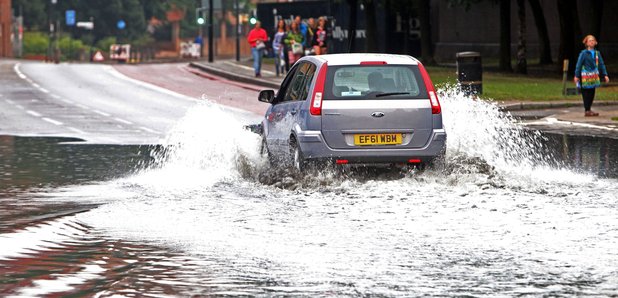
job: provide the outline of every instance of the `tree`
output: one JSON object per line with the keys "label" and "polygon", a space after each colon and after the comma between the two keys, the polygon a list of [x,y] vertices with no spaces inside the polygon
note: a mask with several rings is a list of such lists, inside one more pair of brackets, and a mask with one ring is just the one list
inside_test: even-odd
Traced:
{"label": "tree", "polygon": [[49,1],[39,0],[13,0],[12,6],[18,14],[20,11],[23,16],[24,27],[31,31],[47,30],[48,17],[47,16],[47,5],[49,5]]}
{"label": "tree", "polygon": [[429,1],[421,0],[417,2],[419,2],[419,16],[421,35],[421,60],[426,64],[430,65],[435,64],[431,32],[431,26],[430,3]]}
{"label": "tree", "polygon": [[516,72],[523,74],[527,74],[527,64],[526,55],[527,51],[526,44],[526,27],[525,4],[525,0],[517,0],[518,10],[519,32],[518,37],[517,60],[516,68]]}
{"label": "tree", "polygon": [[510,16],[511,10],[510,8],[511,2],[510,0],[500,0],[499,4],[500,8],[500,52],[499,69],[503,71],[512,71],[511,60],[511,37],[510,30],[511,20]]}
{"label": "tree", "polygon": [[552,63],[550,42],[549,37],[548,31],[545,19],[542,8],[540,4],[539,0],[529,0],[530,5],[533,16],[535,20],[536,27],[539,40],[539,55],[540,61],[539,63],[543,65]]}
{"label": "tree", "polygon": [[581,29],[578,16],[577,1],[575,0],[557,0],[557,4],[559,16],[560,30],[559,63],[560,66],[565,58],[572,62],[569,65],[569,73],[573,72],[575,68],[574,60],[576,57],[576,47],[578,43],[578,38],[574,38],[577,36],[581,36]]}

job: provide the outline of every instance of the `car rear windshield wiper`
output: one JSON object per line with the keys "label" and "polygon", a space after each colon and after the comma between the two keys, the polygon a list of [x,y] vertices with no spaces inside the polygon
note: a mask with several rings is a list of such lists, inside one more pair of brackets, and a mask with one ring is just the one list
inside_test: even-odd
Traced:
{"label": "car rear windshield wiper", "polygon": [[395,95],[402,95],[411,94],[408,92],[386,92],[388,93],[384,93],[376,94],[375,97],[381,97]]}

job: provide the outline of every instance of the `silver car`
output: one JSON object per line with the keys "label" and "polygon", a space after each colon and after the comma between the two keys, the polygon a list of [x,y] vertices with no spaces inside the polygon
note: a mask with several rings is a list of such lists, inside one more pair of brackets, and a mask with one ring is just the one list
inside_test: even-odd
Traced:
{"label": "silver car", "polygon": [[444,156],[447,136],[442,123],[441,107],[431,80],[422,64],[412,56],[383,54],[333,54],[304,57],[294,64],[283,81],[277,94],[272,90],[264,90],[259,93],[259,101],[271,103],[262,122],[262,150],[272,161],[286,162],[302,172],[310,161],[323,161],[328,163],[358,165],[378,165],[382,164],[425,166]]}

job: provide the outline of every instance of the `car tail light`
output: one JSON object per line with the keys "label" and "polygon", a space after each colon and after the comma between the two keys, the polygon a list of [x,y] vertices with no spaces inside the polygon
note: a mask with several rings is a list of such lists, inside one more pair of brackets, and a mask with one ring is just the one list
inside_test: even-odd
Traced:
{"label": "car tail light", "polygon": [[318,74],[316,83],[314,89],[310,109],[310,115],[321,115],[323,94],[327,70],[327,64],[324,64],[320,69]]}
{"label": "car tail light", "polygon": [[428,94],[431,104],[432,110],[432,114],[440,114],[441,112],[441,107],[433,84],[426,70],[423,65],[419,62],[418,65],[420,71],[426,88],[428,92]]}
{"label": "car tail light", "polygon": [[345,159],[337,159],[336,162],[336,164],[348,164],[349,161]]}
{"label": "car tail light", "polygon": [[411,163],[421,163],[421,160],[419,159],[409,159],[408,162]]}

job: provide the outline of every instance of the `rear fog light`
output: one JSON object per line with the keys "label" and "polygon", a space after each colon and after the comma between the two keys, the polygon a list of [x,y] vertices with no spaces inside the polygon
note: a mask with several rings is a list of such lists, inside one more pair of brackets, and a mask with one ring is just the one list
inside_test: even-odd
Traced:
{"label": "rear fog light", "polygon": [[349,161],[344,159],[337,159],[336,162],[336,164],[348,164]]}

